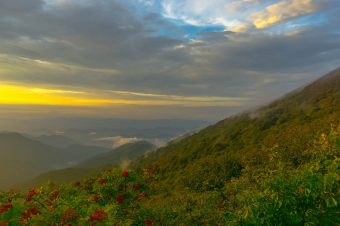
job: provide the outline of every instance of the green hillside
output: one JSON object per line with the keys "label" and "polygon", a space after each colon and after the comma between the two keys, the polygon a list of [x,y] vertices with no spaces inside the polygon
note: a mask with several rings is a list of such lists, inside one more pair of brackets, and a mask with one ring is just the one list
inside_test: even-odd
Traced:
{"label": "green hillside", "polygon": [[188,188],[195,191],[202,191],[213,190],[223,187],[225,182],[234,177],[240,176],[246,167],[260,166],[267,163],[270,154],[267,150],[275,147],[285,163],[290,167],[297,167],[306,161],[302,151],[313,145],[313,140],[319,134],[328,132],[332,125],[339,125],[340,115],[340,68],[321,78],[313,83],[255,111],[242,113],[226,119],[195,134],[163,148],[135,162],[135,167],[148,165],[153,168],[159,173],[161,182],[172,188]]}
{"label": "green hillside", "polygon": [[81,180],[87,177],[89,177],[98,174],[99,171],[100,173],[100,169],[94,169],[74,168],[65,168],[67,169],[63,169],[51,171],[44,173],[43,173],[36,177],[23,183],[21,183],[15,186],[15,187],[26,190],[31,188],[34,187],[38,187],[44,184],[48,181],[59,184],[68,183],[75,181]]}

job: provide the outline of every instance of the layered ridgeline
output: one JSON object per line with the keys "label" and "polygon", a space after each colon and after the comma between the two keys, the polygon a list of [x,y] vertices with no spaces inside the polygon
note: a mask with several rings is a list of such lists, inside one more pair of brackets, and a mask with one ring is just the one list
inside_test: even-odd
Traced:
{"label": "layered ridgeline", "polygon": [[12,192],[0,193],[0,223],[14,225],[18,224],[37,225],[44,223],[61,225],[193,225],[340,225],[338,214],[339,210],[340,128],[340,70],[336,70],[307,86],[255,111],[243,113],[226,119],[197,133],[175,141],[163,148],[149,153],[135,162],[129,172],[109,169],[96,176],[68,185],[57,185],[49,184],[38,189],[33,189],[28,193]]}
{"label": "layered ridgeline", "polygon": [[17,133],[0,133],[0,189],[8,188],[16,184],[21,183],[42,173],[48,171],[72,166],[81,161],[99,154],[110,151],[110,149],[98,147],[91,147],[79,145],[75,145],[64,147],[65,148],[52,146],[47,144]]}
{"label": "layered ridgeline", "polygon": [[[104,168],[113,166],[118,167],[122,166],[126,167],[130,162],[132,160],[143,155],[148,152],[154,151],[156,148],[154,145],[146,141],[139,141],[135,142],[122,145],[110,151],[104,153],[100,153],[92,157],[88,158],[69,168],[50,171],[40,174],[42,175],[37,176],[32,179],[19,184],[15,187],[22,188],[28,188],[36,186],[40,186],[48,181],[51,181],[55,183],[66,183],[83,179],[92,175],[96,175]],[[91,146],[87,148],[80,146],[80,150],[91,151]],[[73,150],[77,150],[77,146],[73,145],[67,148],[71,151]],[[100,147],[92,147],[94,150]]]}

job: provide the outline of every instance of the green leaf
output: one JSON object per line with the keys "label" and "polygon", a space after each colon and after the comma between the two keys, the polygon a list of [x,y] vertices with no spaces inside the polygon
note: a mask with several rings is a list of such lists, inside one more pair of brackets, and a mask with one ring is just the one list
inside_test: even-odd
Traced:
{"label": "green leaf", "polygon": [[337,205],[337,201],[332,197],[328,197],[330,198],[327,198],[326,202],[326,206],[329,208],[336,207]]}

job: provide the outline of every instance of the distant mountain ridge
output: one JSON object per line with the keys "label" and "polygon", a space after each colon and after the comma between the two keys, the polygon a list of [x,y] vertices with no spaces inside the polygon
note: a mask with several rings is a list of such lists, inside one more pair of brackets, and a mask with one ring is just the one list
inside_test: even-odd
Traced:
{"label": "distant mountain ridge", "polygon": [[78,144],[77,143],[77,142],[68,137],[60,135],[41,135],[41,136],[34,138],[42,143],[55,147],[60,148],[66,148],[72,145]]}
{"label": "distant mountain ridge", "polygon": [[12,185],[25,181],[44,172],[69,167],[81,161],[100,153],[108,152],[110,149],[98,147],[92,147],[80,145],[74,145],[67,148],[57,148],[17,133],[0,133],[0,189],[7,188]]}
{"label": "distant mountain ridge", "polygon": [[146,141],[142,140],[143,141],[139,141],[122,145],[111,151],[106,153],[100,154],[94,157],[81,162],[76,166],[79,168],[95,168],[102,167],[106,166],[119,165],[122,161],[135,159],[137,157],[141,156],[147,152],[149,152],[155,150],[156,148],[154,145]]}
{"label": "distant mountain ridge", "polygon": [[137,141],[137,142],[125,144],[115,149],[108,152],[98,154],[95,156],[87,159],[69,168],[62,169],[49,171],[41,174],[37,176],[32,179],[28,180],[23,183],[19,183],[16,187],[25,188],[29,188],[35,186],[39,186],[49,180],[58,183],[63,183],[75,181],[95,174],[105,167],[118,167],[124,163],[128,164],[132,160],[148,152],[154,151],[156,147],[152,144],[146,141]]}

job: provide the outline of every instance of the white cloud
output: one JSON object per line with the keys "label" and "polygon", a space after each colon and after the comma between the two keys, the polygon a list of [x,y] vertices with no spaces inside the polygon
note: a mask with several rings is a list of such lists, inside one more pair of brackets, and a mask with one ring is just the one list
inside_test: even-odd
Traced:
{"label": "white cloud", "polygon": [[113,143],[112,146],[113,150],[114,149],[120,146],[125,144],[137,142],[142,140],[141,138],[133,137],[129,137],[116,136],[112,137],[104,137],[95,139],[95,141],[108,141]]}
{"label": "white cloud", "polygon": [[200,26],[215,25],[219,25],[227,27],[231,27],[241,22],[228,12],[228,6],[234,1],[218,0],[180,0],[182,1],[174,0],[163,0],[162,3],[163,15],[168,18],[180,20],[186,23],[193,25]]}

